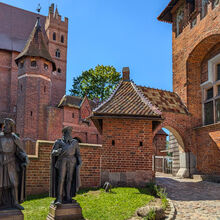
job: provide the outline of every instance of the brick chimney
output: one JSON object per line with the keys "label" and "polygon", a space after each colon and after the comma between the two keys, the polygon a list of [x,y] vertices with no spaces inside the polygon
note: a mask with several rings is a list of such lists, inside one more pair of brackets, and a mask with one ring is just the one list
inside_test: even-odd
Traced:
{"label": "brick chimney", "polygon": [[122,81],[130,81],[130,71],[129,67],[123,67],[122,71],[123,75],[122,79],[124,80]]}

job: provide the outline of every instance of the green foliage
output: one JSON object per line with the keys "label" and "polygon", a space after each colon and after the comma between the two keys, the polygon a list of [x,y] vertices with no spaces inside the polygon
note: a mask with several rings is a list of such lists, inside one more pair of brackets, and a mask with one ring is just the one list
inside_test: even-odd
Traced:
{"label": "green foliage", "polygon": [[115,68],[113,66],[109,66],[97,65],[94,69],[90,69],[86,71],[82,72],[81,76],[75,77],[73,79],[73,83],[72,88],[70,91],[71,95],[83,97],[87,95],[89,99],[93,100],[93,99],[97,98],[102,101],[103,100],[107,98],[111,93],[120,80],[121,79],[120,74],[120,72],[117,72]]}
{"label": "green foliage", "polygon": [[151,209],[147,216],[143,218],[145,219],[143,220],[155,220],[156,219],[156,215],[155,210]]}

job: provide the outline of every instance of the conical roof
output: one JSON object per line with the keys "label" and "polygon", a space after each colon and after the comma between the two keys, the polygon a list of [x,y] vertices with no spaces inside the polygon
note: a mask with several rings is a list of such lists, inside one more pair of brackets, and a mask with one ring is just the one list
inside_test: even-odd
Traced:
{"label": "conical roof", "polygon": [[30,57],[40,57],[45,59],[51,62],[53,67],[53,71],[57,70],[56,69],[56,66],[49,52],[46,42],[45,37],[41,29],[40,20],[39,16],[37,19],[37,21],[32,32],[31,33],[29,38],[24,48],[20,54],[15,58],[15,62],[18,64],[19,59],[29,56]]}

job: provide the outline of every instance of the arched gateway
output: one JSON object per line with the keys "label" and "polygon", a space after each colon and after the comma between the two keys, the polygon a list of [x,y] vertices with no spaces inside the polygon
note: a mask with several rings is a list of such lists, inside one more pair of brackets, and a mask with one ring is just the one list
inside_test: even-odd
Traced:
{"label": "arched gateway", "polygon": [[[179,97],[176,93],[139,86],[135,85],[130,79],[130,75],[129,68],[123,68],[123,79],[109,98],[95,109],[91,117],[94,123],[101,133],[103,142],[101,162],[101,182],[110,181],[116,185],[144,185],[155,177],[155,173],[152,169],[153,143],[153,138],[156,132],[163,127],[168,127],[173,131],[174,135],[178,136],[183,152],[187,152],[188,143],[187,139],[181,137],[187,133],[187,125],[189,124],[190,116],[186,108]],[[181,176],[188,175],[188,170],[182,170]],[[187,168],[184,163],[184,169],[188,169]],[[185,160],[187,159],[185,155]]]}

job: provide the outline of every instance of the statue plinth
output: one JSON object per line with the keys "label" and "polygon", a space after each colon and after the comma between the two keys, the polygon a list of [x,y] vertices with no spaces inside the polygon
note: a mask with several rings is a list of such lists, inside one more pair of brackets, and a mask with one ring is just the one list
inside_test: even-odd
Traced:
{"label": "statue plinth", "polygon": [[7,209],[3,210],[0,210],[0,219],[3,220],[24,220],[24,216],[21,210],[15,209]]}
{"label": "statue plinth", "polygon": [[53,204],[50,205],[49,213],[47,217],[47,220],[84,220],[82,213],[82,210],[79,204],[75,202],[76,203],[68,204],[62,204],[57,206]]}

